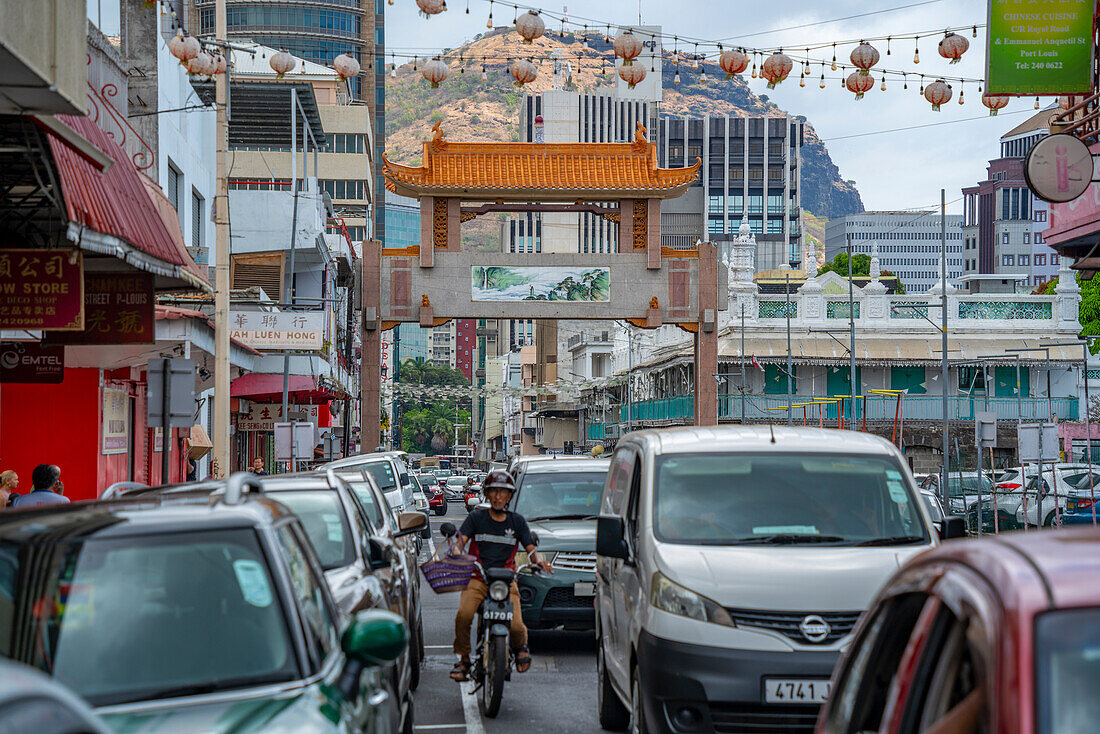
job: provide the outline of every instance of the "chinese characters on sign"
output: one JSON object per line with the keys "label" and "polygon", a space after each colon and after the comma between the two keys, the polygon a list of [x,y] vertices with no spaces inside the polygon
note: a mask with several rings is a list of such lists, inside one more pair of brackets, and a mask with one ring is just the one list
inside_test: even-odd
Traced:
{"label": "chinese characters on sign", "polygon": [[[282,405],[278,403],[272,404],[251,403],[249,413],[237,417],[237,430],[246,431],[273,431],[276,423],[287,422],[282,413]],[[289,405],[288,409],[290,413],[299,415],[294,419],[318,425],[320,406],[316,405]]]}
{"label": "chinese characters on sign", "polygon": [[33,342],[6,342],[0,350],[0,383],[62,383],[64,375],[64,346],[48,346]]}
{"label": "chinese characters on sign", "polygon": [[231,337],[252,348],[263,350],[320,350],[323,345],[323,314],[319,312],[235,312],[230,314]]}
{"label": "chinese characters on sign", "polygon": [[83,297],[83,265],[81,253],[75,250],[47,249],[0,250],[0,329],[51,330],[82,330],[84,326]]}
{"label": "chinese characters on sign", "polygon": [[987,48],[987,95],[1050,95],[1088,93],[1091,87],[1093,50],[1092,35],[1094,0],[990,0]]}
{"label": "chinese characters on sign", "polygon": [[127,390],[121,389],[103,388],[102,446],[101,453],[105,455],[126,453],[129,445],[130,423],[129,396]]}
{"label": "chinese characters on sign", "polygon": [[155,343],[155,320],[154,316],[153,275],[148,273],[99,273],[87,272],[84,277],[85,328],[82,332],[57,333],[51,340],[68,344],[150,344]]}

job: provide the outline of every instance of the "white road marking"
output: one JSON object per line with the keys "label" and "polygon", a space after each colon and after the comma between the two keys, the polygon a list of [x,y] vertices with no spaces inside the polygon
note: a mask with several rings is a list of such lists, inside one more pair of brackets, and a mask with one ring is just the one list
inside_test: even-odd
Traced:
{"label": "white road marking", "polygon": [[433,537],[430,535],[428,539],[429,554],[429,558],[433,557],[435,553],[436,548]]}
{"label": "white road marking", "polygon": [[466,724],[437,724],[435,725],[414,725],[414,730],[434,730],[457,729],[466,729]]}
{"label": "white road marking", "polygon": [[463,711],[467,729],[467,734],[484,734],[484,731],[476,698],[472,693],[475,683],[472,681],[468,681],[460,685],[460,694],[462,701]]}
{"label": "white road marking", "polygon": [[453,645],[425,645],[425,649],[452,649]]}

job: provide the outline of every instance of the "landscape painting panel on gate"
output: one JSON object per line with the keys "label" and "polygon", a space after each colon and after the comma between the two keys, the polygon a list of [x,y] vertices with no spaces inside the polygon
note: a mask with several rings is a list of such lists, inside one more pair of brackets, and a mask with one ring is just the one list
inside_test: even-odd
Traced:
{"label": "landscape painting panel on gate", "polygon": [[611,278],[610,269],[606,267],[504,266],[472,266],[471,271],[471,301],[562,301],[585,302],[609,302],[611,294]]}

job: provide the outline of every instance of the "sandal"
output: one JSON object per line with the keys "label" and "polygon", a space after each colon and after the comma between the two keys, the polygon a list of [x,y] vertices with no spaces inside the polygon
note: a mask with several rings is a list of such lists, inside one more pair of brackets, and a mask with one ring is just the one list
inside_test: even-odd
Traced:
{"label": "sandal", "polygon": [[532,663],[532,659],[527,646],[523,646],[515,651],[515,664],[516,672],[521,674],[527,672],[530,668]]}
{"label": "sandal", "polygon": [[465,682],[469,680],[469,675],[471,664],[468,662],[459,660],[454,666],[450,674],[451,679],[457,682]]}

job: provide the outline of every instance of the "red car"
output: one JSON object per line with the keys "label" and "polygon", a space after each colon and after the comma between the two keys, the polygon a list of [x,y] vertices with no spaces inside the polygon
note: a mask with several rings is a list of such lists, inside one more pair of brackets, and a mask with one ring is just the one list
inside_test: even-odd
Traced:
{"label": "red car", "polygon": [[447,515],[447,503],[444,491],[439,485],[433,487],[425,486],[425,492],[428,496],[429,509],[439,516]]}
{"label": "red car", "polygon": [[817,734],[872,732],[883,734],[1054,734],[1100,731],[1100,698],[1095,691],[1100,674],[1100,533],[1090,529],[1000,535],[989,539],[949,542],[911,560],[890,580],[859,624],[851,646],[834,671],[830,696],[817,719]]}

